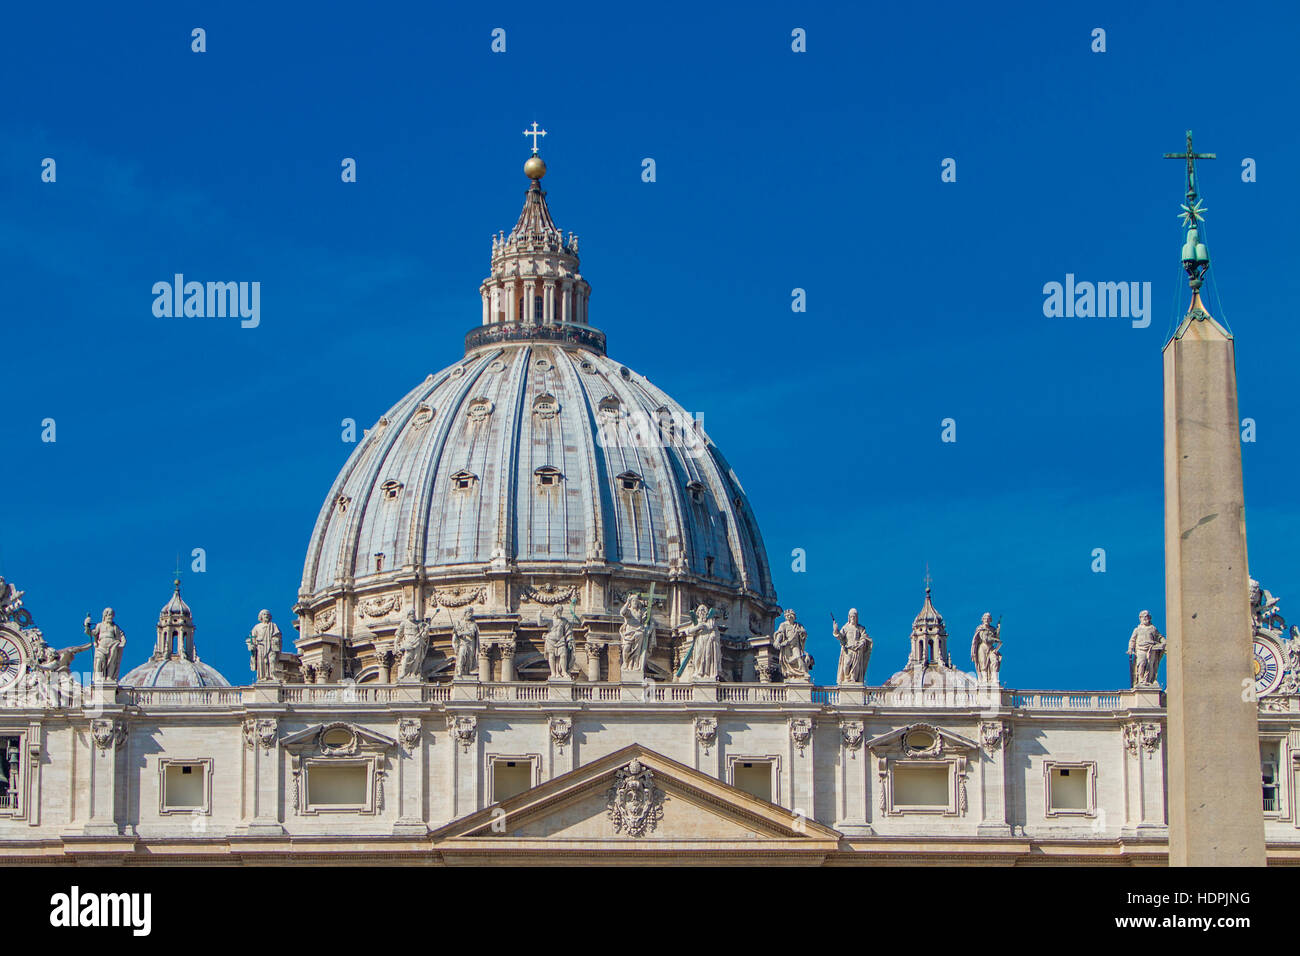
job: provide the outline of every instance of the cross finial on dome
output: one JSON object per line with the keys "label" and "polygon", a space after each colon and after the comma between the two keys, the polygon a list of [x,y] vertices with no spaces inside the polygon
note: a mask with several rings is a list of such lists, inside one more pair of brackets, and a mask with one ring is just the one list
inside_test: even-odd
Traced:
{"label": "cross finial on dome", "polygon": [[932,579],[929,571],[928,560],[925,565],[926,567],[925,580],[927,597],[930,597]]}
{"label": "cross finial on dome", "polygon": [[539,124],[534,120],[531,130],[524,130],[523,135],[533,137],[532,152],[534,156],[538,154],[539,148],[537,141],[539,137],[543,137],[547,135],[547,131],[539,129]]}

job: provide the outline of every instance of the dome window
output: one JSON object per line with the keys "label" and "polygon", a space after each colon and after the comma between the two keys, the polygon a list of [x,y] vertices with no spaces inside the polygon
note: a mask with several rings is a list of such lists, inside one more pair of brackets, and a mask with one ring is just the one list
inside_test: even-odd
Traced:
{"label": "dome window", "polygon": [[403,487],[403,483],[391,479],[384,482],[381,487],[385,499],[392,500],[398,498]]}
{"label": "dome window", "polygon": [[558,413],[560,409],[559,403],[555,397],[549,394],[544,394],[535,399],[533,405],[533,411],[540,419],[549,420],[555,417]]}
{"label": "dome window", "polygon": [[451,477],[453,488],[457,490],[471,490],[476,484],[478,480],[477,476],[470,472],[463,470],[455,473]]}
{"label": "dome window", "polygon": [[643,485],[643,480],[641,476],[631,471],[627,471],[617,476],[618,485],[621,490],[629,492],[635,492],[641,489]]}
{"label": "dome window", "polygon": [[339,495],[336,501],[337,510],[341,513],[346,513],[351,502],[351,497],[344,495]]}
{"label": "dome window", "polygon": [[489,400],[485,398],[479,398],[471,402],[468,407],[467,414],[471,421],[475,422],[479,422],[484,420],[490,416],[494,408],[493,403]]}
{"label": "dome window", "polygon": [[601,399],[598,405],[598,409],[601,417],[607,420],[613,420],[618,418],[621,413],[621,403],[617,397],[611,395]]}
{"label": "dome window", "polygon": [[693,480],[687,484],[686,488],[692,502],[696,504],[704,504],[705,500],[705,486],[697,480]]}
{"label": "dome window", "polygon": [[558,486],[563,477],[559,470],[551,466],[541,466],[535,470],[535,474],[538,486],[543,489]]}
{"label": "dome window", "polygon": [[428,403],[419,405],[412,419],[412,426],[417,429],[425,427],[434,418],[434,410]]}

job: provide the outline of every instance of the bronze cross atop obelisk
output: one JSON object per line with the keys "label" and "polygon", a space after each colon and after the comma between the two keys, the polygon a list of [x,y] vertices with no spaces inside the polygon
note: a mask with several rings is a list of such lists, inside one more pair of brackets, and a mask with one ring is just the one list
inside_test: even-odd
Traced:
{"label": "bronze cross atop obelisk", "polygon": [[1165,153],[1163,158],[1184,159],[1187,165],[1187,198],[1189,207],[1195,207],[1197,196],[1194,177],[1194,162],[1198,159],[1217,159],[1216,153],[1194,153],[1192,139],[1192,131],[1188,130],[1186,134],[1187,144],[1185,153]]}

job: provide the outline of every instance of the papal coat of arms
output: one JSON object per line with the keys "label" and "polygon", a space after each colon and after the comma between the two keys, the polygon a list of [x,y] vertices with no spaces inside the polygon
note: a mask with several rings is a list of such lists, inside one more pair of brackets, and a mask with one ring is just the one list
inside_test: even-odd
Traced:
{"label": "papal coat of arms", "polygon": [[655,829],[663,814],[664,793],[655,787],[652,772],[634,759],[624,768],[617,770],[616,783],[608,792],[607,809],[615,833],[625,832],[630,837],[640,837]]}

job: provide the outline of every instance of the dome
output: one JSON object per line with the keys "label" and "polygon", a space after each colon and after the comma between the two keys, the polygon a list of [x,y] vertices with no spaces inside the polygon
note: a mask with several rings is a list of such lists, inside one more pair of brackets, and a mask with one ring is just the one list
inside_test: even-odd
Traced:
{"label": "dome", "polygon": [[432,375],[383,416],[346,463],[320,512],[302,584],[311,595],[409,567],[448,569],[507,561],[521,568],[566,563],[577,569],[590,560],[649,570],[692,574],[725,586],[772,597],[772,586],[758,530],[738,479],[717,448],[695,429],[695,419],[677,402],[639,374],[600,354],[543,343],[480,347],[464,361]]}
{"label": "dome", "polygon": [[331,487],[319,514],[306,556],[297,610],[307,624],[303,635],[334,633],[355,650],[369,643],[376,648],[408,609],[430,618],[437,610],[472,605],[476,612],[539,621],[561,603],[590,621],[617,622],[617,608],[629,591],[657,587],[655,605],[669,628],[701,600],[717,609],[734,641],[769,632],[777,601],[758,526],[736,473],[686,408],[638,372],[605,355],[605,336],[587,322],[590,287],[579,271],[577,237],[556,228],[538,180],[532,182],[514,230],[492,240],[491,276],[482,283],[483,322],[465,337],[465,358],[427,377],[368,429]]}
{"label": "dome", "polygon": [[215,668],[196,659],[191,660],[181,657],[174,657],[163,660],[149,660],[133,669],[119,680],[121,685],[135,687],[226,687],[230,684]]}
{"label": "dome", "polygon": [[199,659],[194,641],[195,626],[191,609],[181,596],[179,577],[174,583],[174,591],[169,601],[161,608],[157,625],[155,647],[149,660],[131,670],[119,680],[120,685],[137,687],[226,687],[230,684],[217,670]]}

